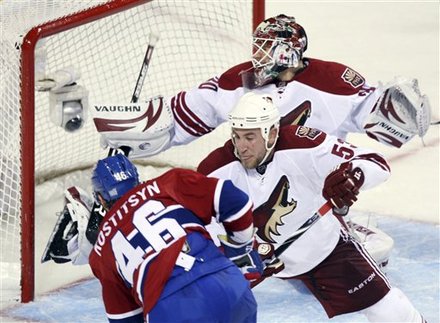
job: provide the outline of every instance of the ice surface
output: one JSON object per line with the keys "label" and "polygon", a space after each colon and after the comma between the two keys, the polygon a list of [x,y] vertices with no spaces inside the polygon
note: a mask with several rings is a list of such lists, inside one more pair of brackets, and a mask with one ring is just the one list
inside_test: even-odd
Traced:
{"label": "ice surface", "polygon": [[[378,226],[394,238],[395,244],[387,271],[387,275],[392,285],[400,288],[408,297],[429,322],[439,322],[439,226],[435,225],[369,214],[378,220]],[[67,288],[52,292],[40,298],[35,302],[10,308],[3,312],[5,322],[13,321],[34,322],[105,322],[106,318],[100,296],[100,286],[97,280],[90,279]],[[255,294],[259,307],[258,322],[266,323],[285,322],[324,322],[328,320],[325,313],[319,304],[303,285],[272,278],[263,282],[254,289]],[[361,314],[355,313],[334,317],[330,322],[367,322]],[[365,213],[358,216],[367,216]]]}

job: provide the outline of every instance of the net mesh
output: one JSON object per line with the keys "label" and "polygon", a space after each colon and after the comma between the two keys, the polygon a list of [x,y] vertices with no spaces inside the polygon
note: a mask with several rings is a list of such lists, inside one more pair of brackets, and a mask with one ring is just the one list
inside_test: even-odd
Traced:
{"label": "net mesh", "polygon": [[[78,83],[89,90],[89,104],[112,102],[122,103],[130,101],[144,56],[150,32],[160,35],[142,91],[140,100],[160,94],[171,95],[183,89],[191,88],[234,65],[250,58],[252,23],[252,1],[202,1],[162,0],[153,1],[90,23],[73,28],[40,40],[37,45],[36,58],[36,74],[43,73],[48,74],[71,65],[81,75]],[[0,49],[1,75],[0,146],[0,167],[1,263],[19,261],[20,243],[20,217],[21,199],[20,195],[21,141],[20,86],[20,59],[23,37],[33,27],[52,20],[63,21],[62,17],[102,4],[107,1],[23,0],[19,1],[4,1],[0,3],[2,36]],[[26,89],[35,94],[35,183],[41,184],[79,169],[89,168],[107,152],[99,147],[99,138],[89,116],[86,125],[79,131],[69,134],[49,120],[49,94]],[[184,148],[174,148],[144,163],[190,167],[194,167],[207,152],[221,143],[226,137],[222,129]],[[35,199],[42,198],[41,193]]]}

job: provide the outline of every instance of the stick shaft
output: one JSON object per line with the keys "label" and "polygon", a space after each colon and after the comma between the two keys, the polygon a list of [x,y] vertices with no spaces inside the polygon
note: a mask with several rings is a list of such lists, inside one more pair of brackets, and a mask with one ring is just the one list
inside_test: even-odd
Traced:
{"label": "stick shaft", "polygon": [[[328,201],[320,207],[318,211],[317,211],[306,221],[301,226],[294,234],[283,242],[274,252],[275,257],[279,257],[289,246],[297,240],[306,232],[322,217],[326,214],[332,209],[332,205],[330,201]],[[251,288],[256,286],[266,279],[266,277],[263,277],[251,282]]]}
{"label": "stick shaft", "polygon": [[275,256],[278,257],[294,242],[300,238],[304,233],[318,221],[318,219],[325,215],[326,213],[332,209],[332,204],[328,201],[323,205],[321,206],[319,210],[314,213],[299,229],[297,229],[295,233],[281,244],[274,252]]}
{"label": "stick shaft", "polygon": [[[150,64],[152,55],[156,44],[159,38],[158,35],[152,33],[150,36],[149,42],[147,47],[141,68],[138,76],[133,94],[131,99],[131,103],[136,103],[139,99],[140,95]],[[121,152],[127,157],[130,151],[129,147],[122,146],[117,149],[111,148],[109,149],[108,156],[111,156]]]}
{"label": "stick shaft", "polygon": [[132,97],[131,101],[132,103],[136,103],[139,99],[140,95],[147,73],[148,69],[150,65],[151,59],[158,37],[156,34],[151,34],[150,39],[144,58],[138,77]]}

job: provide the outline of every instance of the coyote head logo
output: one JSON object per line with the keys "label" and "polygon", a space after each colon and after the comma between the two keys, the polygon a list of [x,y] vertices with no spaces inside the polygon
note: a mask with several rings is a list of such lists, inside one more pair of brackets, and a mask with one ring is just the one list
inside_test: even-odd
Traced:
{"label": "coyote head logo", "polygon": [[290,185],[286,176],[282,176],[272,193],[267,201],[254,210],[254,224],[258,229],[257,234],[262,240],[273,243],[275,241],[272,236],[275,235],[280,235],[278,231],[278,227],[285,224],[283,223],[282,218],[292,212],[296,207],[297,203],[294,199],[288,200],[288,193]]}

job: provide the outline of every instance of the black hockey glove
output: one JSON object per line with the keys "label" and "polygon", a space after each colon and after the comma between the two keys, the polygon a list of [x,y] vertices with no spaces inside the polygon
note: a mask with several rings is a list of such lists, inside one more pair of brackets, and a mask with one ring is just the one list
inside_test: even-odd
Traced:
{"label": "black hockey glove", "polygon": [[85,191],[77,187],[70,187],[65,192],[66,203],[62,212],[58,213],[58,218],[41,260],[42,263],[47,261],[52,260],[56,263],[65,263],[71,261],[76,265],[87,264],[89,254],[97,237],[99,224],[103,216],[100,212],[100,206],[95,204]]}

